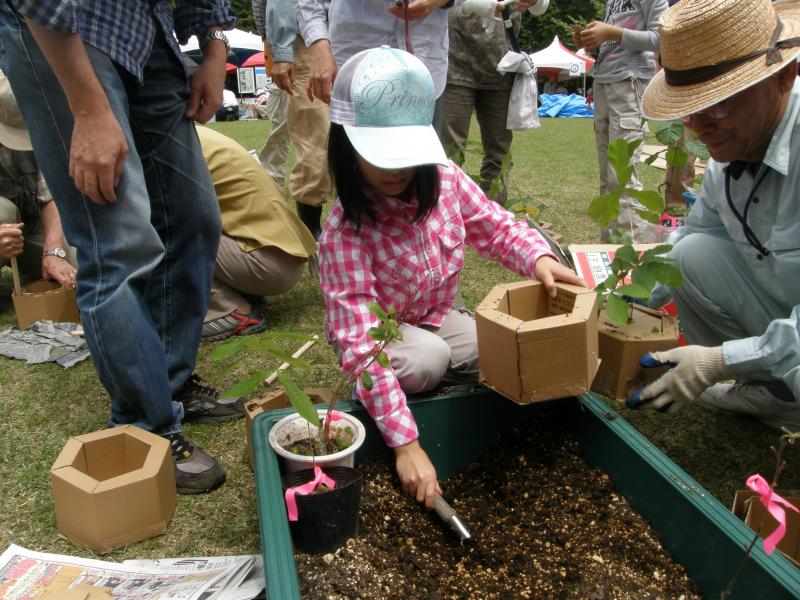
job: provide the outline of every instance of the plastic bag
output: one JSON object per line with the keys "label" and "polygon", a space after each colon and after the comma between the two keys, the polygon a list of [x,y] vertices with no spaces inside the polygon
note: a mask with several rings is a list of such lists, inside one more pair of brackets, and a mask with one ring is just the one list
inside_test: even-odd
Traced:
{"label": "plastic bag", "polygon": [[537,98],[538,94],[536,79],[536,70],[531,59],[527,54],[509,51],[501,60],[497,67],[499,73],[514,73],[515,77],[509,101],[506,127],[510,130],[526,130],[540,127]]}

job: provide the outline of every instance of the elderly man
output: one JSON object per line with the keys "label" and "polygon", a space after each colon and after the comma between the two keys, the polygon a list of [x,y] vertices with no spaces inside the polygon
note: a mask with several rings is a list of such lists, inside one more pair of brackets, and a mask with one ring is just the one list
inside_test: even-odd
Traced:
{"label": "elderly man", "polygon": [[[667,363],[674,367],[654,383],[630,397],[627,404],[671,412],[690,400],[729,411],[753,416],[772,426],[800,430],[800,170],[800,89],[796,61],[800,47],[800,0],[772,4],[767,0],[682,0],[664,14],[660,26],[663,70],[656,75],[643,96],[644,114],[653,119],[682,119],[708,147],[711,157],[697,202],[683,228],[675,233],[671,255],[684,277],[684,284],[672,291],[689,346],[645,356],[642,363],[649,367]],[[734,378],[735,383],[716,383]]]}

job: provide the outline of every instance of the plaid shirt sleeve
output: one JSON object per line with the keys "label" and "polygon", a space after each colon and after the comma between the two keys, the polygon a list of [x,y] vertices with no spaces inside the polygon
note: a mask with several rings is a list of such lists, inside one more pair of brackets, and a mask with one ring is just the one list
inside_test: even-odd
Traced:
{"label": "plaid shirt sleeve", "polygon": [[229,31],[234,25],[236,20],[229,3],[225,0],[179,0],[173,12],[175,24],[175,30],[179,43],[185,44],[192,35],[197,35],[198,40],[205,31],[211,27],[217,26]]}
{"label": "plaid shirt sleeve", "polygon": [[[327,229],[320,239],[321,285],[326,304],[326,328],[329,338],[340,347],[342,359],[342,372],[346,374],[358,369],[368,362],[367,356],[376,343],[369,336],[369,329],[379,324],[377,318],[369,312],[365,303],[375,300],[375,279],[371,272],[372,264],[370,253],[363,247],[361,238],[347,232],[353,232],[346,225],[339,229],[331,230]],[[406,402],[406,398],[392,369],[383,367],[375,360],[367,370],[373,381],[372,389],[368,391],[360,380],[356,384],[358,397],[366,407],[389,447],[397,447],[417,439],[418,432],[416,424]]]}
{"label": "plaid shirt sleeve", "polygon": [[466,240],[482,257],[498,261],[507,268],[521,275],[535,279],[535,265],[537,260],[543,256],[549,256],[556,260],[546,240],[535,230],[528,227],[524,222],[516,220],[514,215],[495,202],[488,199],[478,186],[456,165],[451,164],[450,168],[440,169],[440,174],[443,192],[447,191],[459,202],[466,232]]}
{"label": "plaid shirt sleeve", "polygon": [[51,30],[63,33],[78,33],[78,0],[11,0],[12,6],[23,16]]}

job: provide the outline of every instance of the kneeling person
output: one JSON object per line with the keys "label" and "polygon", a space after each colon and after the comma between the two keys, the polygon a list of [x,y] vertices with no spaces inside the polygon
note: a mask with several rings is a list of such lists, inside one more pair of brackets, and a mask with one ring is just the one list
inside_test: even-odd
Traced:
{"label": "kneeling person", "polygon": [[291,289],[300,278],[308,259],[316,253],[316,241],[284,197],[282,192],[254,158],[236,141],[208,127],[196,127],[204,156],[208,164],[219,205],[222,219],[222,234],[217,255],[209,308],[204,321],[201,337],[205,340],[219,340],[235,335],[256,333],[266,329],[267,324],[258,306],[264,296],[279,295]]}

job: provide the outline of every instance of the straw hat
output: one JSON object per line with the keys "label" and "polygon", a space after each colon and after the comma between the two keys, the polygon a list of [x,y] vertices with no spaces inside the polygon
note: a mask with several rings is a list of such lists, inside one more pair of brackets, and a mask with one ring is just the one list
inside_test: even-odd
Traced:
{"label": "straw hat", "polygon": [[28,151],[32,150],[31,142],[8,80],[1,70],[0,73],[0,144],[14,150],[21,150]]}
{"label": "straw hat", "polygon": [[709,107],[767,78],[795,59],[800,53],[800,0],[783,0],[774,4],[767,0],[681,0],[662,15],[659,27],[662,70],[658,72],[646,89],[643,99],[643,112],[647,118],[667,120],[689,115]]}

